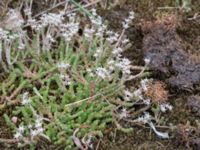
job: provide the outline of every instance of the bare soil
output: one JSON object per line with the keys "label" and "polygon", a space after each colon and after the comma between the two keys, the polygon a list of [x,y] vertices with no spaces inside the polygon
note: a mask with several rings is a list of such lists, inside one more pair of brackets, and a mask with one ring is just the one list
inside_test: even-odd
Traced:
{"label": "bare soil", "polygon": [[[100,10],[101,15],[110,22],[110,27],[118,32],[121,27],[121,23],[127,15],[129,11],[134,11],[136,14],[136,18],[131,27],[127,30],[126,34],[132,43],[132,47],[123,54],[127,57],[136,65],[144,65],[144,58],[150,58],[151,60],[149,67],[153,72],[152,78],[162,81],[167,84],[168,89],[170,92],[170,102],[174,107],[173,111],[165,115],[167,122],[177,126],[177,128],[171,133],[172,137],[168,140],[162,140],[156,137],[150,129],[146,127],[134,127],[134,132],[128,135],[118,131],[109,132],[107,136],[101,142],[100,149],[104,150],[108,149],[113,150],[159,150],[161,149],[172,150],[176,149],[181,150],[200,150],[200,134],[196,126],[195,121],[200,119],[198,115],[199,111],[199,99],[193,97],[198,97],[199,93],[200,69],[199,57],[200,53],[200,19],[192,19],[195,13],[200,12],[200,0],[192,1],[192,10],[188,13],[174,9],[159,9],[160,7],[175,6],[174,1],[149,0],[151,1],[139,0],[134,1],[130,0],[127,0],[123,5],[114,7],[113,9],[107,11],[103,10]],[[134,86],[137,81],[128,82],[128,86]]]}

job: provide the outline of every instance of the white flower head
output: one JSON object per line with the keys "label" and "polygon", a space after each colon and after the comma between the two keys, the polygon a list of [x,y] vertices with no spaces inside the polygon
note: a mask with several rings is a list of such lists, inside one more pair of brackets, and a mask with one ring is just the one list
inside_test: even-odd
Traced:
{"label": "white flower head", "polygon": [[107,63],[109,71],[112,71],[110,72],[114,71],[115,67],[114,64],[115,66],[115,61],[112,59],[107,62]]}
{"label": "white flower head", "polygon": [[145,124],[150,122],[151,121],[151,117],[149,113],[148,112],[144,112],[144,115],[140,117],[137,119],[136,120],[136,121],[141,122],[143,122]]}
{"label": "white flower head", "polygon": [[127,19],[126,18],[124,22],[122,22],[123,28],[125,29],[129,28],[129,26],[131,22],[135,17],[134,16],[134,12],[132,10],[129,14],[129,17]]}
{"label": "white flower head", "polygon": [[22,103],[21,101],[22,105],[26,105],[31,103],[31,101],[28,95],[30,94],[27,92],[25,92],[22,97]]}
{"label": "white flower head", "polygon": [[151,60],[149,58],[145,58],[144,60],[146,65],[148,65],[149,64]]}
{"label": "white flower head", "polygon": [[136,89],[138,90],[135,90],[133,94],[135,95],[133,96],[140,98],[138,99],[143,99],[142,92],[142,90],[140,89]]}
{"label": "white flower head", "polygon": [[44,132],[44,129],[41,127],[34,130],[30,130],[32,131],[30,133],[32,138],[34,138],[34,137],[39,135],[40,134]]}
{"label": "white flower head", "polygon": [[108,65],[112,65],[116,62],[112,59],[108,61],[107,63]]}
{"label": "white flower head", "polygon": [[129,24],[125,22],[123,22],[123,27],[124,29],[128,29],[129,28]]}
{"label": "white flower head", "polygon": [[95,58],[96,56],[96,58],[100,56],[103,51],[101,48],[97,48],[95,53],[94,56]]}
{"label": "white flower head", "polygon": [[65,85],[70,85],[71,84],[71,80],[70,76],[66,74],[67,75],[61,74],[60,73],[60,77],[64,84]]}
{"label": "white flower head", "polygon": [[149,99],[144,99],[143,102],[145,105],[150,105],[151,104],[151,100]]}
{"label": "white flower head", "polygon": [[169,104],[165,103],[167,104],[161,104],[160,107],[161,112],[166,112],[167,110],[171,111],[173,108],[173,106]]}
{"label": "white flower head", "polygon": [[37,129],[37,130],[39,134],[44,132],[44,128],[41,127]]}
{"label": "white flower head", "polygon": [[14,135],[15,140],[16,139],[20,139],[19,138],[23,137],[21,133],[20,132],[16,132]]}
{"label": "white flower head", "polygon": [[89,29],[90,28],[86,28],[84,31],[84,36],[89,39],[91,39],[92,38],[95,31],[93,28]]}
{"label": "white flower head", "polygon": [[58,25],[62,24],[63,20],[64,19],[63,14],[49,13],[47,14],[43,14],[41,18],[40,17],[43,26],[51,25],[56,26],[60,26]]}
{"label": "white flower head", "polygon": [[112,53],[113,55],[117,55],[123,52],[123,49],[119,47],[114,49],[113,49]]}
{"label": "white flower head", "polygon": [[92,15],[97,16],[96,9],[94,8],[91,9]]}
{"label": "white flower head", "polygon": [[120,118],[122,119],[123,118],[127,118],[129,115],[127,110],[125,109],[127,108],[123,108],[120,114]]}
{"label": "white flower head", "polygon": [[30,133],[32,138],[33,138],[38,135],[38,134],[37,130],[31,130],[31,132]]}
{"label": "white flower head", "polygon": [[129,41],[129,39],[124,39],[123,41],[122,39],[122,44],[127,44]]}
{"label": "white flower head", "polygon": [[42,116],[38,115],[37,116],[35,122],[38,123],[42,122],[44,118]]}
{"label": "white flower head", "polygon": [[148,89],[148,85],[150,81],[149,79],[144,79],[140,81],[141,86],[144,91],[147,91]]}
{"label": "white flower head", "polygon": [[61,62],[57,64],[57,67],[61,69],[67,69],[71,66],[67,63]]}
{"label": "white flower head", "polygon": [[123,75],[126,75],[124,76],[129,75],[131,74],[130,66],[131,68],[130,64],[131,64],[130,60],[126,58],[121,58],[123,59],[120,58],[116,64],[115,62],[115,67],[119,68],[123,73]]}
{"label": "white flower head", "polygon": [[132,10],[130,13],[129,11],[129,19],[132,20],[135,18],[135,14]]}
{"label": "white flower head", "polygon": [[35,128],[39,128],[42,127],[42,122],[36,122],[35,127]]}
{"label": "white flower head", "polygon": [[21,133],[23,133],[25,129],[25,127],[23,126],[19,126],[18,131]]}
{"label": "white flower head", "polygon": [[103,79],[107,79],[105,78],[109,77],[109,75],[110,75],[108,70],[105,68],[100,67],[96,69],[96,72],[97,76],[98,76]]}
{"label": "white flower head", "polygon": [[133,92],[132,94],[129,90],[125,90],[124,93],[125,97],[124,95],[124,99],[127,101],[130,101],[133,96]]}
{"label": "white flower head", "polygon": [[89,68],[86,70],[90,77],[94,77],[94,75],[93,71]]}

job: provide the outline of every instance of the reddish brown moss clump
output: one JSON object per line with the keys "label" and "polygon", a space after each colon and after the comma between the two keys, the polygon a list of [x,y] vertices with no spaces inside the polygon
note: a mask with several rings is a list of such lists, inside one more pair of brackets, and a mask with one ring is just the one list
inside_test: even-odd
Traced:
{"label": "reddish brown moss clump", "polygon": [[149,84],[147,90],[146,92],[145,90],[145,96],[151,99],[153,102],[158,103],[162,103],[168,100],[168,92],[169,91],[165,90],[165,86],[166,87],[164,83],[159,81],[154,81],[150,83]]}

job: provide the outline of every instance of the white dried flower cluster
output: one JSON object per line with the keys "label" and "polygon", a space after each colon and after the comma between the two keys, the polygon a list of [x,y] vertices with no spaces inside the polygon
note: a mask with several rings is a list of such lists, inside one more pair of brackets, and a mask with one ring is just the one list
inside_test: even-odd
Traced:
{"label": "white dried flower cluster", "polygon": [[120,119],[129,117],[130,116],[126,108],[123,108],[120,113]]}
{"label": "white dried flower cluster", "polygon": [[[77,18],[75,13],[72,13],[67,15],[68,19],[68,22],[66,19],[63,12],[59,12],[61,13],[52,13],[44,14],[38,19],[40,20],[33,19],[32,16],[29,16],[27,21],[27,25],[28,25],[35,31],[38,38],[38,42],[37,45],[42,45],[42,50],[45,51],[49,51],[51,48],[53,43],[57,41],[55,40],[60,37],[63,38],[64,38],[65,42],[70,42],[79,29],[79,23],[76,18]],[[38,51],[42,51],[40,49],[40,46],[38,46]],[[42,37],[42,40],[39,39],[39,37]]]}
{"label": "white dried flower cluster", "polygon": [[129,59],[125,58],[118,58],[118,60],[115,64],[115,65],[118,69],[122,70],[122,72],[124,76],[124,78],[127,78],[131,73],[131,69],[130,71],[131,66],[130,65],[131,63]]}
{"label": "white dried flower cluster", "polygon": [[32,139],[37,136],[44,132],[44,128],[42,126],[43,122],[43,118],[41,116],[37,116],[37,118],[36,118],[34,126],[33,125],[29,125],[29,127],[31,138]]}
{"label": "white dried flower cluster", "polygon": [[15,9],[9,9],[8,13],[6,15],[6,20],[4,22],[4,27],[7,31],[8,30],[16,31],[21,28],[24,23],[24,21],[20,12],[21,11],[19,11]]}
{"label": "white dried flower cluster", "polygon": [[96,12],[96,9],[94,8],[90,11],[92,12],[92,16],[89,16],[90,19],[93,25],[100,26],[104,23],[103,22],[102,17],[98,16]]}
{"label": "white dried flower cluster", "polygon": [[24,11],[24,13],[26,16],[31,17],[32,16],[32,12],[30,7],[26,7],[23,11]]}
{"label": "white dried flower cluster", "polygon": [[160,104],[160,109],[162,112],[166,112],[167,110],[171,111],[173,108],[173,106],[167,103],[163,104]]}
{"label": "white dried flower cluster", "polygon": [[2,60],[2,56],[4,53],[6,57],[6,61],[8,65],[12,65],[16,60],[17,59],[14,59],[13,63],[11,59],[11,55],[14,45],[16,49],[16,42],[18,46],[18,50],[22,50],[25,49],[25,44],[24,44],[26,39],[25,37],[25,33],[22,29],[22,25],[24,24],[24,21],[19,11],[13,9],[9,9],[9,10],[2,25],[0,25],[0,64],[3,59]]}
{"label": "white dried flower cluster", "polygon": [[25,129],[25,127],[23,126],[19,126],[19,127],[14,135],[14,138],[17,139],[21,139],[23,136]]}
{"label": "white dried flower cluster", "polygon": [[95,34],[97,37],[102,38],[107,28],[108,27],[104,24],[102,24],[99,28],[98,26],[97,32]]}
{"label": "white dried flower cluster", "polygon": [[109,71],[111,72],[115,70],[115,63],[116,61],[112,59],[110,61],[109,59],[107,63]]}
{"label": "white dried flower cluster", "polygon": [[86,72],[88,73],[90,77],[94,77],[95,75],[93,71],[89,68],[87,68]]}
{"label": "white dried flower cluster", "polygon": [[[121,58],[122,54],[124,48],[119,46],[114,45],[118,42],[119,42],[120,35],[118,33],[108,30],[107,27],[103,22],[101,17],[97,15],[96,10],[97,9],[93,9],[91,10],[92,16],[91,15],[90,18],[92,25],[90,28],[88,27],[85,28],[83,33],[85,38],[89,41],[94,39],[99,38],[102,40],[102,38],[106,39],[105,44],[109,44],[113,50],[112,49],[112,54],[111,58],[107,61],[107,65],[103,67],[97,68],[96,72],[94,73],[102,79],[112,79],[112,76],[115,72],[115,70],[121,71],[123,74],[122,79],[125,80],[131,73],[130,69],[131,67],[131,62],[126,58]],[[97,47],[95,52],[93,56],[95,57],[97,61],[101,58],[104,53],[104,51],[106,51],[104,47],[102,45],[98,47]],[[121,44],[119,45],[124,46],[129,42],[129,40],[125,38],[126,39],[122,39]],[[133,14],[131,11],[129,18],[130,19],[132,18],[133,20]],[[91,72],[90,73],[93,77],[93,73]]]}
{"label": "white dried flower cluster", "polygon": [[151,104],[151,100],[149,99],[143,99],[143,103],[146,105],[150,105]]}
{"label": "white dried flower cluster", "polygon": [[25,92],[22,96],[22,105],[27,106],[31,109],[32,113],[33,113],[34,123],[31,123],[27,125],[23,125],[19,126],[18,130],[17,128],[15,135],[14,133],[14,138],[21,141],[24,141],[24,139],[30,139],[30,141],[27,142],[31,142],[31,139],[32,140],[37,136],[43,133],[44,132],[43,123],[44,118],[42,116],[38,115],[34,109],[31,104],[31,101],[29,97],[29,93],[27,92]]}
{"label": "white dried flower cluster", "polygon": [[148,90],[148,86],[150,85],[148,85],[150,81],[149,79],[144,79],[140,81],[141,87],[144,91],[147,91]]}
{"label": "white dried flower cluster", "polygon": [[7,39],[9,32],[5,30],[4,31],[1,27],[0,29],[0,40],[5,39]]}
{"label": "white dried flower cluster", "polygon": [[69,75],[65,75],[61,73],[60,76],[60,77],[64,84],[65,85],[67,86],[71,84],[71,77],[70,79]]}
{"label": "white dried flower cluster", "polygon": [[134,92],[135,97],[136,97],[141,100],[142,100],[145,105],[150,105],[151,104],[151,100],[149,99],[145,99],[143,95],[143,92],[147,91],[149,84],[152,80],[153,79],[144,79],[140,81],[140,87],[136,90]]}
{"label": "white dried flower cluster", "polygon": [[113,55],[116,56],[120,57],[122,52],[123,52],[123,49],[119,47],[115,48],[114,48],[112,52]]}
{"label": "white dried flower cluster", "polygon": [[20,34],[22,37],[22,32],[21,34],[17,32],[16,33],[12,33],[12,34],[8,31],[1,28],[0,29],[0,40],[3,40],[7,42],[11,42],[15,40],[20,37]]}
{"label": "white dried flower cluster", "polygon": [[68,85],[70,85],[71,81],[71,80],[70,76],[66,74],[66,70],[70,68],[71,65],[67,63],[63,62],[61,62],[57,64],[57,66],[60,72],[60,78],[63,82],[63,84],[67,86]]}
{"label": "white dried flower cluster", "polygon": [[131,22],[135,17],[133,16],[135,15],[133,11],[132,11],[130,12],[129,13],[129,17],[126,19],[125,20],[123,23],[123,28],[125,29],[129,28],[129,26]]}
{"label": "white dried flower cluster", "polygon": [[[118,57],[117,58],[111,59],[107,61],[106,68],[104,68],[104,71],[108,78],[106,79],[112,79],[112,75],[116,73],[115,72],[116,70],[122,72],[122,75],[121,80],[125,80],[124,81],[130,76],[131,72],[130,68],[131,68],[130,64],[132,63],[126,58],[122,58]],[[100,53],[100,51],[97,52]],[[96,55],[98,55],[97,53]]]}
{"label": "white dried flower cluster", "polygon": [[[126,58],[120,58],[122,57],[122,53],[124,48],[119,46],[114,45],[119,42],[119,38],[121,38],[119,34],[115,32],[108,30],[106,30],[106,26],[104,25],[103,29],[101,29],[101,34],[102,36],[104,31],[106,41],[108,41],[110,45],[114,47],[112,51],[112,56],[113,58],[108,61],[107,64],[107,65],[109,72],[113,72],[116,68],[116,70],[121,70],[123,74],[122,79],[124,79],[124,80],[130,76],[131,72],[131,62]],[[98,49],[96,53],[95,52],[95,56],[97,59],[100,55],[101,56],[103,49]],[[129,41],[129,40],[125,38],[124,40],[123,38],[121,42],[121,46],[126,45]],[[130,20],[134,19],[134,13],[132,12],[130,12],[129,18],[129,22],[126,23],[130,23]]]}
{"label": "white dried flower cluster", "polygon": [[118,41],[120,35],[119,34],[112,31],[108,31],[105,33],[109,36],[105,39],[109,42],[111,43],[109,44],[113,44]]}
{"label": "white dried flower cluster", "polygon": [[22,103],[21,101],[22,105],[27,105],[31,103],[31,101],[29,97],[29,93],[27,92],[25,92],[22,97]]}
{"label": "white dried flower cluster", "polygon": [[[31,140],[32,140],[37,136],[43,133],[44,132],[44,128],[42,127],[43,123],[43,119],[42,117],[38,115],[36,118],[35,122],[34,124],[30,124],[27,126],[22,125],[20,126],[19,127],[14,135],[14,138],[20,140],[24,140],[22,139],[30,136]],[[31,134],[26,134],[29,133]]]}
{"label": "white dried flower cluster", "polygon": [[93,28],[89,29],[90,28],[85,28],[84,32],[84,36],[90,40],[92,39],[95,32],[95,30]]}
{"label": "white dried flower cluster", "polygon": [[139,98],[141,101],[143,98],[142,89],[140,88],[138,89],[133,92],[135,97]]}
{"label": "white dried flower cluster", "polygon": [[122,40],[122,44],[125,45],[130,42],[129,39],[126,38]]}
{"label": "white dried flower cluster", "polygon": [[79,22],[76,21],[76,15],[77,14],[73,13],[68,15],[69,21],[69,22],[65,24],[66,23],[62,23],[60,26],[61,34],[63,38],[64,36],[65,41],[67,42],[71,41],[74,35],[78,32],[79,28]]}
{"label": "white dried flower cluster", "polygon": [[130,68],[130,61],[128,59],[124,58],[118,58],[118,60],[112,60],[112,59],[107,62],[107,68],[103,68],[101,67],[97,68],[96,73],[96,75],[100,77],[102,79],[109,79],[109,81],[112,77],[112,73],[114,73],[113,71],[116,69],[122,71],[123,75],[121,79],[121,80],[125,80],[131,73]]}
{"label": "white dried flower cluster", "polygon": [[107,62],[107,66],[103,68],[104,67],[101,67],[97,68],[96,73],[97,75],[103,79],[112,79],[112,74],[116,73],[115,72],[115,69],[121,71],[123,75],[121,78],[123,80],[127,79],[130,74],[131,74],[130,65],[131,62],[126,58],[119,58],[116,60],[112,59]]}
{"label": "white dried flower cluster", "polygon": [[102,79],[106,79],[110,77],[110,73],[107,69],[102,67],[98,67],[96,70],[96,75]]}
{"label": "white dried flower cluster", "polygon": [[134,94],[127,89],[125,90],[124,91],[124,100],[129,101],[131,101],[134,95]]}
{"label": "white dried flower cluster", "polygon": [[57,26],[61,25],[63,22],[64,18],[62,13],[57,13],[59,14],[53,13],[49,13],[47,14],[43,14],[40,19],[41,25],[44,27],[49,26],[47,25]]}
{"label": "white dried flower cluster", "polygon": [[31,27],[33,30],[38,31],[42,29],[42,25],[38,23],[36,19],[29,18],[27,21],[27,25]]}
{"label": "white dried flower cluster", "polygon": [[92,27],[91,28],[87,27],[84,30],[84,36],[85,36],[87,40],[91,40],[92,39],[94,35],[98,37],[103,37],[104,34],[107,28],[108,27],[104,24],[103,23],[102,19],[101,17],[97,15],[96,11],[97,10],[93,8],[91,11],[92,15],[90,16],[89,17],[92,24]]}
{"label": "white dried flower cluster", "polygon": [[70,66],[70,64],[63,62],[59,62],[57,65],[58,68],[61,69],[68,69]]}
{"label": "white dried flower cluster", "polygon": [[145,124],[150,122],[152,118],[152,117],[148,112],[144,112],[144,114],[145,115],[141,116],[134,121],[139,122],[143,122]]}
{"label": "white dried flower cluster", "polygon": [[149,58],[145,58],[144,61],[147,66],[149,64],[151,60]]}
{"label": "white dried flower cluster", "polygon": [[101,53],[104,51],[100,48],[97,48],[95,54],[94,52],[94,57],[97,58],[101,56]]}

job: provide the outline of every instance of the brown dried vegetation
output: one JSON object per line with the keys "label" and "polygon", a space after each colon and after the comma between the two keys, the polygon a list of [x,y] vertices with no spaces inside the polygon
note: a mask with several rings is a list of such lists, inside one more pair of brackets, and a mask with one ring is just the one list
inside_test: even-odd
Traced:
{"label": "brown dried vegetation", "polygon": [[162,103],[168,100],[168,91],[165,89],[166,85],[162,82],[158,81],[154,81],[150,83],[149,83],[147,91],[145,91],[145,96],[151,99],[153,102],[158,103]]}
{"label": "brown dried vegetation", "polygon": [[182,146],[184,145],[186,149],[188,149],[199,150],[200,148],[200,137],[199,139],[200,134],[199,130],[195,127],[191,126],[189,122],[185,123],[187,124],[179,124],[177,128],[176,134],[175,135],[175,139],[174,141],[177,146],[177,147]]}

